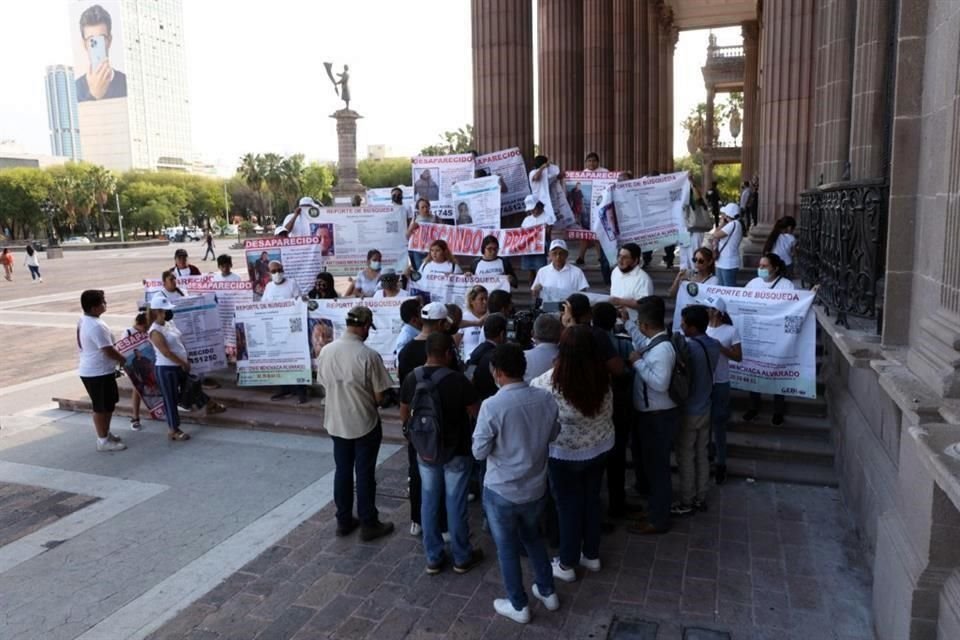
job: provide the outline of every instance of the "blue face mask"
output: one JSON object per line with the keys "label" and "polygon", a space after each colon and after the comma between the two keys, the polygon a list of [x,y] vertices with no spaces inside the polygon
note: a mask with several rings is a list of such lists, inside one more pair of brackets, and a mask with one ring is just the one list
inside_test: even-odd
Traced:
{"label": "blue face mask", "polygon": [[375,271],[380,271],[381,267],[381,263],[380,261],[372,260],[369,264],[370,268]]}
{"label": "blue face mask", "polygon": [[770,275],[770,273],[768,269],[758,268],[757,273],[757,275],[761,278],[765,280],[769,279]]}

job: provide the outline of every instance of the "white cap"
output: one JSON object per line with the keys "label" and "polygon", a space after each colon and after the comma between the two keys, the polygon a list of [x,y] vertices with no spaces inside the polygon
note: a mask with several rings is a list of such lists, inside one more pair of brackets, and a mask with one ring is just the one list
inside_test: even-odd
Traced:
{"label": "white cap", "polygon": [[276,236],[278,236],[284,233],[289,233],[289,231],[282,225],[280,225],[276,227],[274,234]]}
{"label": "white cap", "polygon": [[300,207],[309,207],[311,206],[315,207],[320,208],[321,205],[316,202],[312,197],[302,197],[297,205]]}
{"label": "white cap", "polygon": [[161,293],[158,292],[151,298],[149,306],[151,309],[174,310],[175,308],[171,301]]}
{"label": "white cap", "polygon": [[540,204],[540,200],[533,195],[529,195],[525,197],[524,203],[525,207],[525,211],[531,211],[535,209],[538,204]]}
{"label": "white cap", "polygon": [[732,202],[727,204],[721,208],[721,213],[731,219],[737,219],[740,215],[741,212],[738,204]]}
{"label": "white cap", "polygon": [[560,249],[568,253],[568,248],[566,242],[562,239],[555,239],[551,241],[549,247],[549,251],[553,252],[552,251],[556,249]]}
{"label": "white cap", "polygon": [[712,294],[714,295],[705,295],[699,296],[694,299],[693,304],[701,305],[707,307],[715,309],[720,312],[726,312],[726,305],[723,299],[718,295]]}
{"label": "white cap", "polygon": [[430,302],[421,309],[421,318],[427,320],[448,320],[449,317],[446,305],[440,302]]}

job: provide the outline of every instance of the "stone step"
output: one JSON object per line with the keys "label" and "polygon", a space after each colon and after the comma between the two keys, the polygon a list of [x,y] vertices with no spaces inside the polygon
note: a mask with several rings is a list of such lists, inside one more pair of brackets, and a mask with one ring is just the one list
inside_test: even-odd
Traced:
{"label": "stone step", "polygon": [[813,464],[805,462],[759,460],[729,457],[727,467],[728,475],[732,477],[742,477],[765,481],[831,487],[838,487],[838,479],[832,465]]}
{"label": "stone step", "polygon": [[752,432],[730,431],[727,435],[728,456],[746,459],[804,461],[832,465],[834,453],[832,443],[827,439],[775,432],[775,427],[765,432]]}
{"label": "stone step", "polygon": [[770,423],[770,414],[762,414],[753,420],[748,422],[741,419],[742,412],[736,412],[728,424],[728,433],[734,432],[746,434],[763,434],[772,433],[817,439],[829,441],[831,433],[831,428],[829,423],[825,418],[801,415],[787,415],[782,425],[775,426]]}

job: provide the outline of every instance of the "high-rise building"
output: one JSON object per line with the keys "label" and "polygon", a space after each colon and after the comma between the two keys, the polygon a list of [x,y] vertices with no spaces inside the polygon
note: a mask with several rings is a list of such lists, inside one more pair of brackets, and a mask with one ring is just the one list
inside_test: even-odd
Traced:
{"label": "high-rise building", "polygon": [[85,160],[116,170],[153,169],[190,170],[192,156],[189,95],[187,90],[182,0],[73,0],[70,7],[71,35],[76,63],[76,92]]}
{"label": "high-rise building", "polygon": [[47,66],[45,81],[48,119],[50,132],[51,154],[55,156],[64,156],[76,161],[82,160],[80,135],[73,67],[61,65]]}

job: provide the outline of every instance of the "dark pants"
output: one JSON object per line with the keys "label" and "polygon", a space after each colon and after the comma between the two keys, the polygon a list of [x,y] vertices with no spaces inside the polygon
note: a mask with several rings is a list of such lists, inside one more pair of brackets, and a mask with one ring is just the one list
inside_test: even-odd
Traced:
{"label": "dark pants", "polygon": [[39,266],[28,265],[28,268],[31,274],[31,279],[33,280],[41,278]]}
{"label": "dark pants", "polygon": [[378,520],[378,513],[375,502],[376,487],[375,472],[378,455],[382,439],[382,427],[378,421],[377,427],[360,438],[350,439],[332,436],[335,463],[334,494],[337,521],[340,526],[349,526],[353,518],[354,473],[356,477],[357,513],[362,526],[373,526]]}
{"label": "dark pants", "polygon": [[[417,523],[422,526],[421,518],[422,504],[422,481],[416,451],[412,444],[407,445],[408,458],[409,493],[410,511],[411,522]],[[440,506],[440,511],[438,519],[443,533],[447,531],[447,516],[445,503],[441,501]]]}
{"label": "dark pants", "polygon": [[[672,267],[675,256],[676,245],[670,245],[665,247],[664,248],[664,261],[668,267]],[[643,263],[643,267],[646,268],[652,261],[653,251],[648,251],[642,253]]]}
{"label": "dark pants", "polygon": [[307,385],[283,385],[280,389],[280,393],[295,395],[302,401],[306,401],[308,388]]}
{"label": "dark pants", "polygon": [[669,526],[670,509],[672,501],[672,481],[670,463],[671,450],[678,431],[678,413],[676,408],[664,411],[642,412],[639,419],[643,453],[643,462],[650,490],[648,511],[650,524],[659,528],[665,528]]}
{"label": "dark pants", "polygon": [[212,246],[207,244],[205,253],[203,259],[205,262],[208,258],[207,257],[208,255],[212,257],[212,258],[216,258],[216,255]]}
{"label": "dark pants", "polygon": [[[781,395],[773,395],[773,413],[782,415],[785,414],[785,396]],[[752,392],[750,394],[751,408],[756,411],[760,410],[762,397],[760,393]]]}
{"label": "dark pants", "polygon": [[605,284],[610,285],[611,283],[611,266],[602,248],[597,242],[597,248],[599,255],[600,268],[603,280]]}
{"label": "dark pants", "polygon": [[[614,411],[613,421],[615,429],[615,442],[614,447],[608,454],[606,462],[607,484],[609,500],[609,508],[611,512],[616,513],[622,510],[626,501],[625,488],[626,451],[630,440],[630,436],[634,421],[634,417],[632,409],[628,410]],[[634,464],[638,464],[635,459]]]}
{"label": "dark pants", "polygon": [[178,408],[180,389],[186,374],[181,367],[160,365],[155,367],[155,371],[163,402],[166,421],[169,430],[173,431],[178,429],[180,425],[180,419]]}
{"label": "dark pants", "polygon": [[588,559],[598,559],[601,530],[601,489],[606,453],[592,459],[583,461],[571,461],[548,458],[548,471],[551,489],[556,503],[560,533],[560,545],[559,552],[560,562],[566,567],[575,567],[579,562],[581,554]]}

